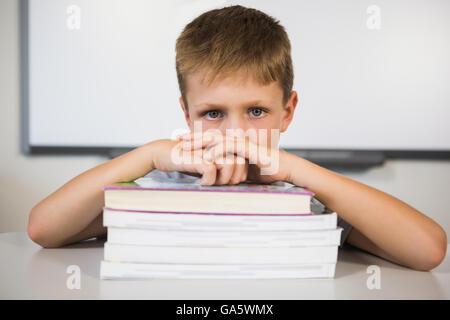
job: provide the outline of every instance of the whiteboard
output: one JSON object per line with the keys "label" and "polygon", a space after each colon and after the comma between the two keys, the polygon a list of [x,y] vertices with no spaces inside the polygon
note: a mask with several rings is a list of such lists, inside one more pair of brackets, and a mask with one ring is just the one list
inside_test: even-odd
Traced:
{"label": "whiteboard", "polygon": [[25,111],[27,120],[25,129],[28,147],[136,147],[156,139],[170,138],[175,130],[187,128],[178,99],[180,95],[175,70],[175,41],[184,26],[204,11],[233,4],[257,8],[278,19],[286,29],[291,40],[294,69],[294,89],[299,93],[299,102],[291,127],[281,136],[280,147],[297,149],[320,149],[450,151],[450,0],[411,0],[367,1],[363,0],[267,1],[178,0],[162,1],[130,0],[30,0],[25,3],[27,21],[22,21],[26,55],[23,65],[26,74]]}

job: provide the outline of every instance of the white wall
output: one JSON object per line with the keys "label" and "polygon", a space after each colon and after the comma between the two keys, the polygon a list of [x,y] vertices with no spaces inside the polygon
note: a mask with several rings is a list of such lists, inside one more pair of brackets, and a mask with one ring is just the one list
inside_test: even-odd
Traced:
{"label": "white wall", "polygon": [[[36,146],[139,146],[150,140],[171,136],[175,129],[187,127],[177,100],[179,91],[176,79],[174,43],[185,25],[205,10],[237,3],[257,8],[279,19],[289,34],[295,71],[294,86],[299,92],[298,114],[287,132],[281,136],[280,145],[286,148],[321,148],[410,150],[416,148],[431,150],[450,149],[449,105],[450,61],[450,43],[442,40],[450,38],[450,0],[409,0],[407,11],[402,0],[388,1],[382,5],[382,26],[378,31],[368,28],[364,21],[370,21],[369,6],[372,0],[348,0],[343,2],[331,0],[311,1],[273,0],[176,0],[154,1],[130,0],[29,0],[29,94],[30,144]],[[75,14],[68,14],[72,4],[80,8],[79,29],[68,28]],[[116,130],[125,122],[134,124],[123,130]],[[155,112],[156,106],[164,106],[164,112]],[[381,124],[383,130],[373,130]]]}
{"label": "white wall", "polygon": [[[0,232],[19,231],[25,231],[29,212],[34,205],[76,175],[107,160],[105,157],[93,156],[25,156],[20,153],[20,107],[19,82],[19,0],[0,0],[0,7],[0,191]],[[450,161],[388,161],[383,167],[375,168],[360,174],[341,173],[356,180],[391,194],[426,214],[443,226],[448,234],[450,233]]]}

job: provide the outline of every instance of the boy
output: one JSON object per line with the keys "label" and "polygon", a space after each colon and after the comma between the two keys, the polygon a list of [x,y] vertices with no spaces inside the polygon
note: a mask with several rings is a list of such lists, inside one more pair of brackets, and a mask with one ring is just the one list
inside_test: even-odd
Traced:
{"label": "boy", "polygon": [[[192,132],[195,125],[201,124],[204,135],[186,134],[179,141],[159,140],[151,142],[85,172],[74,178],[36,205],[30,212],[28,232],[31,239],[44,247],[57,247],[96,236],[104,236],[107,230],[102,224],[102,208],[104,204],[103,187],[114,182],[134,180],[150,172],[169,175],[182,172],[201,176],[200,184],[235,184],[246,181],[261,183],[281,181],[308,188],[315,193],[316,205],[322,203],[339,214],[341,221],[349,223],[354,228],[345,227],[347,232],[345,239],[349,244],[396,263],[418,270],[429,270],[439,265],[446,255],[447,239],[445,231],[434,221],[410,206],[392,196],[316,165],[306,160],[273,147],[272,135],[266,135],[268,144],[264,145],[262,132],[284,132],[292,120],[298,98],[296,92],[292,90],[293,74],[289,39],[283,27],[271,17],[257,10],[238,6],[233,6],[205,12],[186,26],[176,43],[176,67],[181,95],[179,100],[187,122]],[[177,161],[173,155],[192,156],[195,161]],[[258,133],[251,138],[239,132],[253,130]],[[276,163],[276,170],[264,170]],[[235,135],[226,134],[228,130],[234,130]],[[227,161],[218,161],[227,154]]]}

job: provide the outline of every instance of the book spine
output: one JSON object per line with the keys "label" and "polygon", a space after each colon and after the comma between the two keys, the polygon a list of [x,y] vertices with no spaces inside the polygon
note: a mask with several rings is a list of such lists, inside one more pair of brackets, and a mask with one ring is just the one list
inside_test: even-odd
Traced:
{"label": "book spine", "polygon": [[170,230],[166,231],[146,229],[140,229],[108,227],[107,240],[110,243],[136,245],[163,246],[194,247],[202,246],[207,247],[277,247],[318,246],[339,245],[342,228],[338,228],[333,230],[321,230],[313,231],[309,230],[291,231],[274,231],[260,232],[254,231],[240,232],[217,231],[213,232],[205,231],[201,232],[195,231],[186,231]]}
{"label": "book spine", "polygon": [[141,246],[137,245],[122,245],[105,242],[104,249],[104,259],[110,261],[140,263],[161,263],[196,264],[291,264],[318,263],[336,263],[338,248],[337,246],[299,247],[279,248],[224,248],[186,247],[182,248],[172,247]]}
{"label": "book spine", "polygon": [[335,270],[336,264],[315,264],[293,265],[281,268],[277,265],[268,265],[263,268],[245,265],[231,265],[225,266],[217,265],[182,265],[180,266],[168,264],[144,264],[122,263],[111,262],[103,260],[101,261],[100,274],[100,279],[150,279],[154,278],[171,279],[286,279],[319,278],[333,278],[335,274]]}
{"label": "book spine", "polygon": [[297,217],[251,217],[239,216],[201,215],[140,214],[141,213],[109,211],[105,209],[103,213],[103,225],[106,227],[115,227],[143,229],[166,230],[192,230],[217,231],[221,230],[236,231],[243,231],[247,230],[258,231],[288,231],[305,230],[336,229],[337,223],[337,213]]}

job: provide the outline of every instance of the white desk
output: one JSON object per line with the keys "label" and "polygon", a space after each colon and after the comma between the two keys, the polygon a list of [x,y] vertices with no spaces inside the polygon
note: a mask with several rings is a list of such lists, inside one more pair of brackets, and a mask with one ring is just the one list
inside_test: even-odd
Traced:
{"label": "white desk", "polygon": [[[340,249],[335,279],[235,280],[166,280],[162,279],[142,280],[99,280],[99,267],[103,254],[103,241],[90,241],[56,249],[44,249],[32,242],[25,233],[0,233],[0,299],[275,299],[450,299],[450,259],[448,253],[445,261],[438,267],[429,272],[414,271],[397,265],[350,247]],[[67,289],[66,281],[71,274],[65,273],[69,265],[78,265],[81,270],[81,289]],[[380,266],[381,288],[369,290],[366,283],[369,276],[366,269],[370,265]]]}

